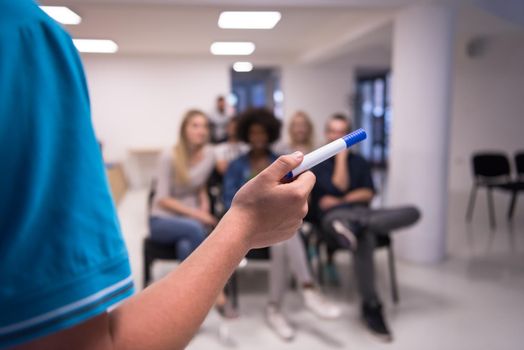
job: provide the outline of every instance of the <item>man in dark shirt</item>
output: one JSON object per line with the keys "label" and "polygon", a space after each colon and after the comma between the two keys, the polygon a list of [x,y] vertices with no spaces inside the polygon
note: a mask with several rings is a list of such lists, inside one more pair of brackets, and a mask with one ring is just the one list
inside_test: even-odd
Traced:
{"label": "man in dark shirt", "polygon": [[[369,164],[364,158],[350,151],[350,149],[339,153],[334,157],[316,166],[313,171],[317,179],[312,195],[310,210],[310,216],[314,221],[321,222],[326,215],[336,209],[344,208],[348,212],[358,213],[359,208],[369,205],[374,195],[374,188]],[[352,226],[349,232],[351,236],[355,237],[355,242],[350,244],[355,256],[355,267],[358,284],[358,288],[362,301],[362,319],[368,329],[383,340],[391,341],[392,337],[383,316],[381,304],[375,288],[373,254],[375,246],[375,238],[372,233],[364,230],[359,230],[357,226]],[[347,134],[351,129],[351,124],[345,116],[337,114],[333,116],[327,121],[325,132],[327,142],[333,141]],[[331,237],[327,236],[328,246],[337,245],[341,237]]]}

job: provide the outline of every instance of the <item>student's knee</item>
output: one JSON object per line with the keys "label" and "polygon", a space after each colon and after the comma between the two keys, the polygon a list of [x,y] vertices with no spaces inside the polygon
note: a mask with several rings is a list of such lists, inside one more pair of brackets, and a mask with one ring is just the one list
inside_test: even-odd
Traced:
{"label": "student's knee", "polygon": [[200,222],[196,222],[196,220],[193,224],[193,233],[194,231],[193,239],[197,244],[197,245],[203,242],[206,237],[206,230],[204,226]]}
{"label": "student's knee", "polygon": [[180,260],[184,260],[186,258],[191,254],[194,249],[194,246],[191,241],[186,239],[183,239],[178,242],[177,243],[177,248],[176,246],[177,252],[177,256]]}

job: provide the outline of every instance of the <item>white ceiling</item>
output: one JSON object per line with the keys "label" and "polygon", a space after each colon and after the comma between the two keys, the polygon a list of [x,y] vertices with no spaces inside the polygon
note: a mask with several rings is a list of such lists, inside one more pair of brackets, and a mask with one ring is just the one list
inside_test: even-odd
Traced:
{"label": "white ceiling", "polygon": [[[174,5],[207,6],[229,7],[231,6],[247,8],[256,7],[314,7],[318,8],[323,7],[351,8],[358,7],[368,8],[373,7],[385,7],[390,8],[422,2],[426,2],[429,0],[58,0],[53,3],[74,4],[136,4],[149,5],[153,4]],[[48,1],[42,1],[47,3]]]}
{"label": "white ceiling", "polygon": [[[389,47],[391,42],[392,18],[400,6],[426,0],[290,0],[284,1],[268,0],[61,0],[41,0],[42,5],[67,5],[82,17],[82,23],[77,26],[66,26],[74,38],[107,38],[115,40],[119,46],[119,54],[162,55],[171,55],[197,57],[210,57],[209,48],[213,41],[253,41],[257,47],[255,53],[250,59],[254,61],[263,58],[280,61],[312,62],[353,50],[368,47]],[[217,21],[220,12],[227,9],[269,9],[282,11],[282,19],[273,30],[228,30],[218,28]],[[486,24],[487,16],[476,11],[471,18],[461,19],[460,25],[470,31],[487,30],[503,27],[507,29],[501,20]]]}

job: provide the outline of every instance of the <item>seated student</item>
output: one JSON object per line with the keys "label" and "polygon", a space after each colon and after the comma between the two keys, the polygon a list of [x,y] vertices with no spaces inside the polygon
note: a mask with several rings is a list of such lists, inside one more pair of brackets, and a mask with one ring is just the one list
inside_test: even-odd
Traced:
{"label": "seated student", "polygon": [[234,160],[249,150],[249,147],[245,143],[238,140],[237,133],[238,121],[238,117],[233,117],[235,118],[230,119],[228,123],[226,128],[227,136],[227,140],[216,145],[214,147],[216,162],[216,169],[220,175],[224,175],[230,162]]}
{"label": "seated student", "polygon": [[[289,281],[287,272],[290,267],[301,289],[305,306],[319,317],[329,319],[339,317],[340,309],[325,299],[318,289],[316,289],[307,262],[304,245],[297,233],[285,242],[271,247],[271,262],[269,274],[270,294],[266,314],[268,325],[284,340],[292,340],[295,335],[295,331],[283,314],[281,308],[284,295]],[[240,116],[238,128],[238,138],[248,143],[250,147],[250,151],[232,162],[227,169],[224,179],[224,200],[226,208],[230,206],[234,196],[241,186],[254,177],[274,161],[276,157],[270,150],[270,145],[278,139],[280,131],[280,123],[271,112],[265,109],[252,109]],[[271,203],[262,203],[259,205],[271,205]]]}
{"label": "seated student", "polygon": [[[214,155],[212,147],[208,145],[209,127],[206,115],[198,110],[190,110],[185,114],[181,125],[179,139],[175,147],[164,152],[160,157],[157,175],[156,189],[151,214],[149,221],[152,240],[164,243],[175,243],[178,259],[183,260],[191,254],[202,242],[218,221],[210,212],[210,206],[205,184],[215,165]],[[221,294],[217,300],[217,308],[222,315],[228,317],[235,317],[236,313],[229,307],[225,295]]]}
{"label": "seated student", "polygon": [[[314,218],[320,222],[323,216],[331,210],[345,206],[349,210],[360,205],[369,205],[374,195],[374,188],[369,164],[365,159],[348,149],[339,153],[334,157],[316,166],[313,171],[317,178],[317,182],[313,190],[309,216]],[[375,247],[375,236],[365,230],[364,232],[356,232],[356,247],[352,247],[354,251],[356,276],[358,281],[358,289],[362,302],[362,319],[366,327],[374,334],[386,341],[391,341],[392,337],[385,320],[383,316],[381,304],[375,288],[373,254]],[[336,114],[327,121],[325,131],[326,141],[331,142],[347,134],[351,129],[351,123],[345,116]]]}

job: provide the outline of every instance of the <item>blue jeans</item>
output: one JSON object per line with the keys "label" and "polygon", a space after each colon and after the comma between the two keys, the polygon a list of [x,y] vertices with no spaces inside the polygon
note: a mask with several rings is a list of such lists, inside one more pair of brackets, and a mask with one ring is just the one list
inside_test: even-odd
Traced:
{"label": "blue jeans", "polygon": [[184,260],[187,257],[202,243],[206,236],[206,231],[204,226],[199,222],[193,219],[173,216],[174,217],[166,217],[152,216],[149,220],[151,235],[151,240],[161,243],[173,243],[176,247],[177,256],[180,260]]}

